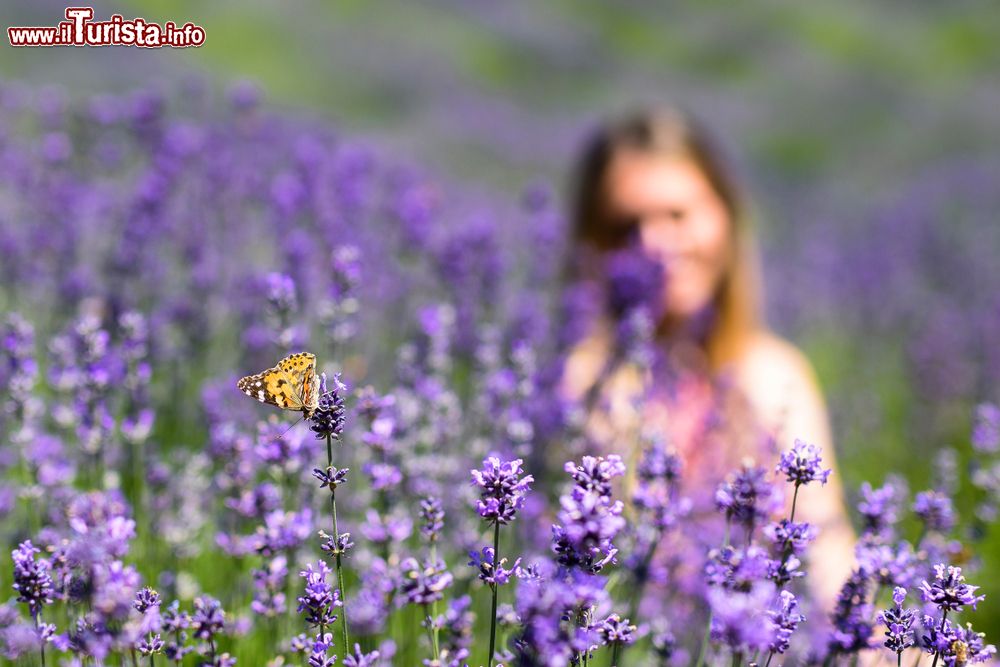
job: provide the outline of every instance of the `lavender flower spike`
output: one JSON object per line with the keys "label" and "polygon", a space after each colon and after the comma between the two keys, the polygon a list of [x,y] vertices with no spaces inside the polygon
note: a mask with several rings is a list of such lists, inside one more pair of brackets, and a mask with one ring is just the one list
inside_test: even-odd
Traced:
{"label": "lavender flower spike", "polygon": [[33,554],[40,553],[39,549],[33,546],[29,539],[19,545],[17,549],[12,551],[12,557],[14,564],[14,582],[13,587],[18,593],[17,601],[27,603],[31,616],[36,617],[42,606],[53,603],[52,579],[49,573],[49,564],[47,560],[43,559],[36,560]]}
{"label": "lavender flower spike", "polygon": [[775,471],[785,475],[787,481],[797,486],[807,484],[816,480],[824,485],[831,473],[830,469],[822,469],[819,448],[800,439],[796,439],[792,448],[782,453]]}
{"label": "lavender flower spike", "polygon": [[980,587],[966,584],[960,567],[939,564],[934,566],[936,574],[934,583],[929,583],[925,580],[921,583],[920,588],[925,602],[932,602],[943,611],[957,611],[968,605],[975,608],[978,602],[985,599],[984,595],[975,595],[975,591]]}
{"label": "lavender flower spike", "polygon": [[483,462],[483,467],[479,470],[471,470],[472,483],[482,488],[481,498],[477,503],[477,510],[480,516],[490,522],[504,525],[512,521],[518,511],[523,505],[531,484],[534,480],[531,475],[521,476],[522,458],[504,462],[497,457],[488,457]]}
{"label": "lavender flower spike", "polygon": [[912,627],[916,614],[916,609],[904,609],[902,606],[907,594],[906,588],[896,587],[893,594],[894,607],[881,611],[877,620],[886,626],[884,646],[898,655],[915,643],[914,634]]}

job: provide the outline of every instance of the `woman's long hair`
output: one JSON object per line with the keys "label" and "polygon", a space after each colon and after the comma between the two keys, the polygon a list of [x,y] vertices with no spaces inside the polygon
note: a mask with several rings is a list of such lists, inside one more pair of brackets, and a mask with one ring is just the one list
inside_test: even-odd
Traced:
{"label": "woman's long hair", "polygon": [[576,173],[573,195],[573,241],[568,269],[569,279],[579,278],[583,272],[580,260],[595,252],[601,253],[612,248],[608,243],[610,224],[604,214],[605,206],[602,200],[606,171],[616,153],[621,150],[647,152],[674,158],[691,160],[702,172],[727,209],[731,230],[731,250],[729,263],[722,277],[714,299],[714,319],[704,344],[708,362],[713,370],[717,370],[738,356],[745,341],[761,324],[760,306],[761,292],[759,261],[743,194],[719,152],[705,131],[689,116],[677,110],[667,108],[631,113],[602,126],[586,145]]}

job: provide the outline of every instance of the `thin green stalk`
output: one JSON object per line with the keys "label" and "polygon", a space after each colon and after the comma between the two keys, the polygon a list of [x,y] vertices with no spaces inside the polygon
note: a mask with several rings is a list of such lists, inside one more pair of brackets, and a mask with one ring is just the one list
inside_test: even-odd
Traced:
{"label": "thin green stalk", "polygon": [[[39,647],[41,663],[42,667],[45,667],[46,664],[44,648],[45,645],[44,640]],[[36,631],[40,632],[41,623],[40,616],[40,611],[34,615],[35,624],[36,626]]]}
{"label": "thin green stalk", "polygon": [[[335,489],[331,488],[331,508],[333,527],[333,537],[336,548],[335,557],[335,563],[342,606],[340,611],[342,631],[342,638],[345,655],[350,651],[347,614],[347,596],[344,581],[342,562],[342,553],[339,547],[340,537],[335,496]],[[333,466],[332,442],[332,435],[327,433],[328,468]]]}
{"label": "thin green stalk", "polygon": [[[497,618],[498,594],[498,585],[494,582],[491,587],[492,591],[491,625],[490,630],[489,656],[488,661],[489,667],[493,667],[495,649],[495,645]],[[495,577],[500,562],[499,549],[500,524],[498,520],[495,524],[494,537],[493,572]]]}
{"label": "thin green stalk", "polygon": [[797,497],[799,489],[800,484],[796,483],[794,487],[793,497],[793,501],[790,514],[790,523],[794,521],[795,512],[796,508]]}
{"label": "thin green stalk", "polygon": [[611,656],[610,667],[617,667],[620,646],[620,642],[613,642]]}
{"label": "thin green stalk", "polygon": [[431,613],[429,605],[425,603],[423,606],[427,622],[428,635],[431,641],[433,653],[434,663],[437,664],[440,662],[440,653],[438,639],[433,627],[436,623]]}

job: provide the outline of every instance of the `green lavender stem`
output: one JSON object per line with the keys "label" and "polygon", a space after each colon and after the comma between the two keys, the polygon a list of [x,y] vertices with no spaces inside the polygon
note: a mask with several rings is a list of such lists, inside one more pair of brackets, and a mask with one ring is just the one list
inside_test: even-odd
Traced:
{"label": "green lavender stem", "polygon": [[[488,661],[489,667],[493,667],[497,619],[498,585],[494,582],[491,587],[492,589],[492,599],[491,622],[490,632],[489,655]],[[495,524],[494,537],[493,569],[494,577],[500,564],[499,549],[500,524],[498,520]]]}
{"label": "green lavender stem", "polygon": [[428,635],[431,641],[433,653],[434,664],[440,664],[440,653],[437,635],[435,628],[436,622],[432,615],[430,607],[427,603],[423,605],[426,618]]}
{"label": "green lavender stem", "polygon": [[[42,667],[45,667],[46,664],[44,648],[44,642],[42,642],[39,648],[40,654],[41,663]],[[40,612],[39,612],[34,615],[34,618],[36,627],[36,631],[40,632],[41,625]]]}
{"label": "green lavender stem", "polygon": [[[344,580],[342,562],[342,553],[340,547],[340,537],[335,496],[335,489],[331,487],[331,509],[334,534],[333,538],[336,549],[335,554],[335,561],[338,583],[342,605],[341,610],[342,639],[345,655],[350,652],[350,648],[347,621],[347,598]],[[332,435],[327,434],[326,440],[328,457],[328,467],[333,467],[332,442]]]}

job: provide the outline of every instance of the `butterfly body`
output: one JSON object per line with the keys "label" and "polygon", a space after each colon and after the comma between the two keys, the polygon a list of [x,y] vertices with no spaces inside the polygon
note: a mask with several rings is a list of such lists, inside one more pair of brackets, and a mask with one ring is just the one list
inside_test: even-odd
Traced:
{"label": "butterfly body", "polygon": [[308,419],[318,407],[320,388],[320,380],[316,372],[316,358],[314,354],[302,352],[287,356],[274,367],[257,374],[244,377],[238,381],[237,386],[243,393],[263,403],[274,405],[282,409],[302,412]]}

